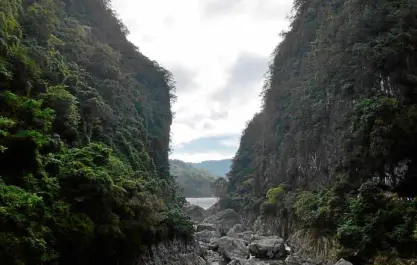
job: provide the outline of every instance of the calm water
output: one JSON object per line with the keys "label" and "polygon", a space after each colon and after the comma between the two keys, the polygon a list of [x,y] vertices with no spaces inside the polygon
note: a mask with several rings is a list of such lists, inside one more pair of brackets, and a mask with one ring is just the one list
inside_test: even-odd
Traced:
{"label": "calm water", "polygon": [[197,205],[203,208],[203,209],[207,209],[217,202],[218,198],[214,197],[208,197],[206,198],[186,198],[187,201],[191,204]]}

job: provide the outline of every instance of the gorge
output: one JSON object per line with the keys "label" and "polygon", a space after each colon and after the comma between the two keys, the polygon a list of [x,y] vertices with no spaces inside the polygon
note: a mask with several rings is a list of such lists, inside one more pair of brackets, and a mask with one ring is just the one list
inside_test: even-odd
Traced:
{"label": "gorge", "polygon": [[[219,201],[207,209],[188,204],[184,196],[208,196],[214,176],[192,170],[185,174],[186,164],[168,159],[172,146],[171,127],[174,117],[172,107],[176,97],[174,78],[170,72],[145,55],[127,37],[129,30],[117,15],[108,0],[0,0],[0,262],[7,265],[163,265],[274,265],[417,265],[417,30],[417,0],[294,0],[289,26],[272,55],[262,94],[262,108],[248,123],[242,134],[228,173],[214,185]],[[231,162],[225,158],[222,169],[216,175],[223,174]],[[233,100],[232,86],[222,98]],[[241,74],[242,83],[230,78],[243,87],[248,78]],[[179,188],[187,187],[187,195]],[[200,127],[210,128],[208,123]]]}

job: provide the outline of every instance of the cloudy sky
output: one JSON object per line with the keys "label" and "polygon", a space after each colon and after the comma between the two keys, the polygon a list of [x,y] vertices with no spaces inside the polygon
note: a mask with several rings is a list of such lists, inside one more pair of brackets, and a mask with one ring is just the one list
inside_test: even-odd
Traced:
{"label": "cloudy sky", "polygon": [[292,6],[292,0],[128,0],[112,0],[113,7],[130,30],[129,39],[139,47],[140,51],[173,73],[177,89],[177,101],[173,107],[175,117],[172,127],[172,142],[173,152],[170,157],[191,162],[206,160],[231,158],[237,150],[241,133],[247,122],[260,109],[261,101],[259,96],[272,51],[281,40],[279,33],[286,29],[289,23],[287,18]]}

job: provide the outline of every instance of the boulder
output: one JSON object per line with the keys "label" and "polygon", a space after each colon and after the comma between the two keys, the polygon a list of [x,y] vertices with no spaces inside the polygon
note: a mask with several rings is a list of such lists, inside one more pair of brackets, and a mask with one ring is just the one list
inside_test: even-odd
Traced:
{"label": "boulder", "polygon": [[234,259],[236,260],[232,260],[228,265],[269,265],[269,263],[264,263],[266,262],[252,259]]}
{"label": "boulder", "polygon": [[225,260],[242,259],[246,259],[249,257],[249,253],[245,243],[243,240],[230,237],[226,236],[219,238],[216,242],[218,247],[217,251]]}
{"label": "boulder", "polygon": [[198,232],[194,234],[196,239],[196,240],[201,241],[205,243],[209,243],[212,238],[218,238],[220,237],[220,233],[218,231],[214,231],[204,230],[205,231]]}
{"label": "boulder", "polygon": [[214,224],[219,229],[220,233],[225,235],[231,228],[237,224],[241,224],[241,221],[236,211],[231,209],[226,209],[204,219],[203,222],[204,223]]}
{"label": "boulder", "polygon": [[219,264],[223,263],[224,260],[223,259],[220,255],[220,254],[214,251],[208,249],[206,257],[206,262],[207,260],[208,264],[214,264],[218,263]]}
{"label": "boulder", "polygon": [[211,250],[217,250],[218,248],[218,242],[219,238],[211,238],[208,245],[208,249]]}
{"label": "boulder", "polygon": [[201,224],[197,224],[196,229],[197,232],[204,231],[202,230],[214,231],[218,231],[217,227],[215,226],[217,225],[206,223],[199,223]]}
{"label": "boulder", "polygon": [[235,225],[227,232],[227,236],[234,237],[235,237],[237,233],[240,233],[246,231],[245,226],[242,224],[237,224]]}
{"label": "boulder", "polygon": [[283,239],[275,236],[272,236],[268,237],[263,237],[252,241],[249,246],[249,250],[250,254],[258,258],[270,258],[268,259],[280,258],[284,257],[286,254],[285,244]]}
{"label": "boulder", "polygon": [[184,206],[184,212],[191,220],[195,222],[199,222],[204,219],[206,214],[204,209],[202,207],[195,205],[186,205],[188,206]]}
{"label": "boulder", "polygon": [[337,265],[353,265],[353,264],[347,261],[342,258],[343,259],[341,259],[336,263],[334,264]]}
{"label": "boulder", "polygon": [[252,238],[253,232],[251,231],[244,231],[246,232],[238,233],[236,234],[236,238],[242,239],[248,242],[250,242],[251,236]]}
{"label": "boulder", "polygon": [[210,207],[206,210],[207,215],[213,215],[221,211],[222,210],[220,206],[219,202],[216,202],[215,204]]}

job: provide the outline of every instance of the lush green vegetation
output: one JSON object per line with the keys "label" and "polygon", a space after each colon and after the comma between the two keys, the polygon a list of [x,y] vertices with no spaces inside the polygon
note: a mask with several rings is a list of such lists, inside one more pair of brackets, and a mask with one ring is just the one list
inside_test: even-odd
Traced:
{"label": "lush green vegetation", "polygon": [[170,107],[173,91],[170,73],[144,56],[126,38],[127,30],[114,14],[106,0],[61,1],[45,0],[28,1],[22,0],[0,0],[0,236],[0,261],[9,265],[72,264],[128,264],[149,245],[172,237],[188,237],[192,227],[180,210],[184,199],[176,194],[174,179],[170,176],[168,158],[170,126],[172,117]]}
{"label": "lush green vegetation", "polygon": [[412,0],[367,1],[359,0],[345,1],[295,0],[290,31],[283,33],[284,40],[275,50],[268,77],[265,84],[263,110],[253,118],[243,133],[239,149],[234,159],[230,173],[228,190],[232,194],[228,205],[241,209],[260,206],[259,200],[263,201],[261,213],[289,220],[297,225],[288,227],[289,232],[302,228],[307,228],[338,239],[342,247],[340,255],[348,258],[356,252],[357,263],[389,264],[389,257],[415,257],[417,242],[417,195],[415,187],[417,180],[417,55],[417,2]]}
{"label": "lush green vegetation", "polygon": [[182,194],[186,197],[210,197],[214,194],[214,190],[212,188],[216,177],[205,170],[194,167],[193,164],[184,162],[180,160],[170,160],[170,169],[171,175],[175,177],[178,184],[182,191]]}

